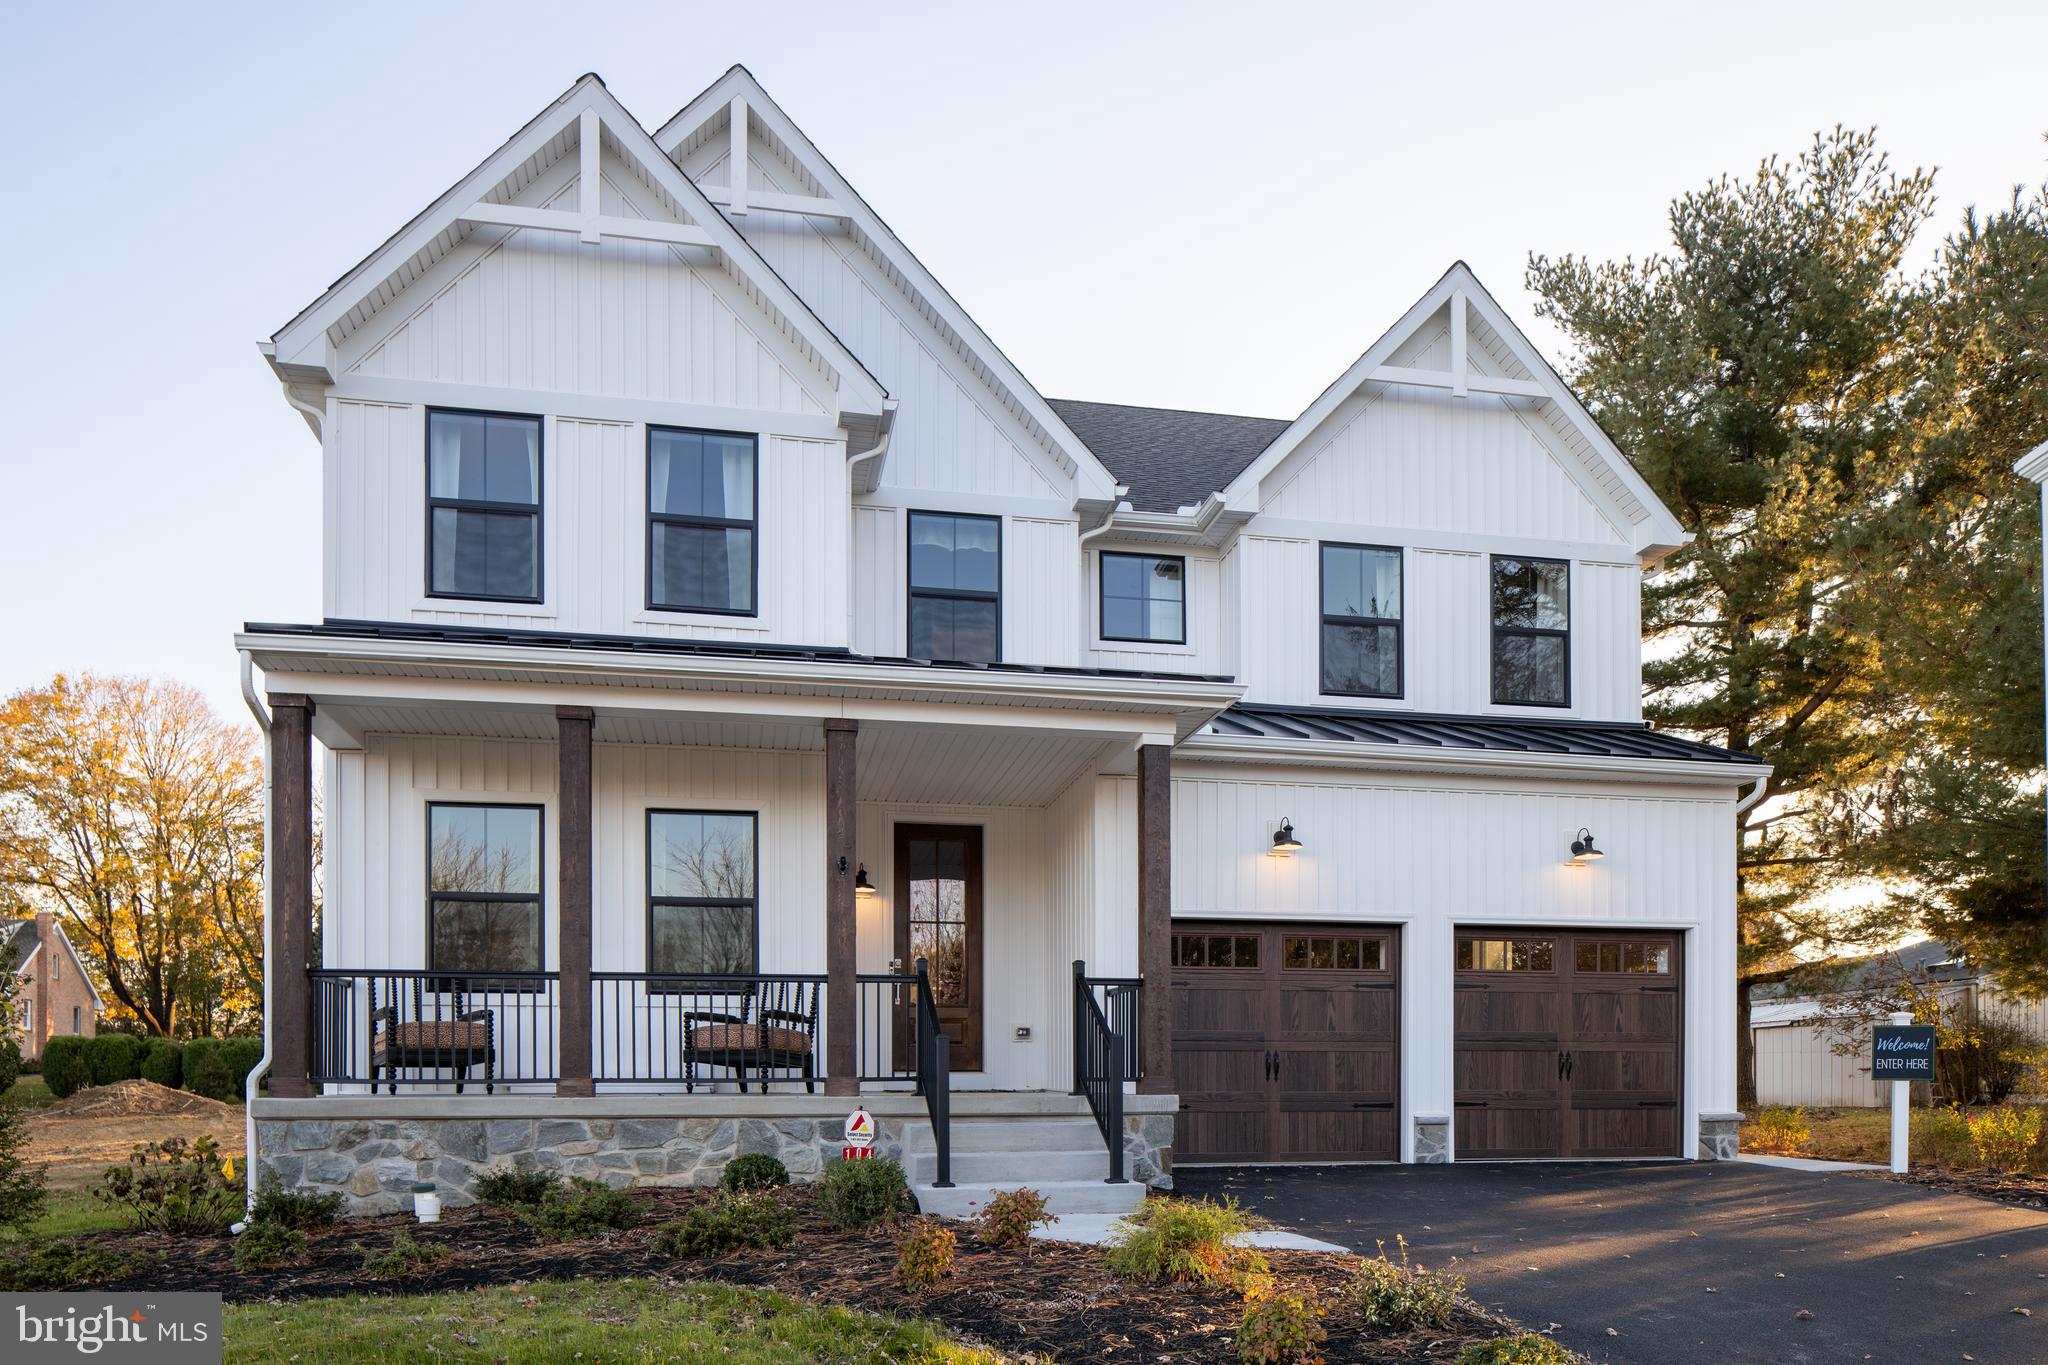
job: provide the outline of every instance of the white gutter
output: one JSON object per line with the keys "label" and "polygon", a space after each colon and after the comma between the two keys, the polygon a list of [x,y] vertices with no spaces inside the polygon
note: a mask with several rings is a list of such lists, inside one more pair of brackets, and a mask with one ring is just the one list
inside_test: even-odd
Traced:
{"label": "white gutter", "polygon": [[272,1011],[271,1007],[274,921],[271,902],[271,786],[272,780],[271,717],[257,695],[254,684],[253,663],[249,649],[239,651],[242,696],[263,735],[263,898],[264,920],[263,1039],[262,1053],[245,1080],[245,1162],[246,1208],[252,1210],[258,1191],[256,1129],[253,1108],[260,1084],[272,1064]]}
{"label": "white gutter", "polygon": [[1767,789],[1767,783],[1770,773],[1770,769],[1765,769],[1763,775],[1759,777],[1751,791],[1738,800],[1735,807],[1735,814],[1739,817],[1757,804],[1763,797]]}
{"label": "white gutter", "polygon": [[893,433],[893,425],[898,406],[897,400],[890,399],[883,402],[879,420],[876,443],[867,449],[849,457],[847,464],[850,484],[855,467],[871,459],[885,459],[891,444]]}
{"label": "white gutter", "polygon": [[[1079,535],[1077,545],[1084,546],[1092,539],[1102,535],[1110,530],[1120,515],[1128,515],[1132,510],[1130,502],[1120,500],[1115,504],[1105,516],[1101,524]],[[1127,488],[1120,486],[1115,490],[1119,499],[1128,492]]]}

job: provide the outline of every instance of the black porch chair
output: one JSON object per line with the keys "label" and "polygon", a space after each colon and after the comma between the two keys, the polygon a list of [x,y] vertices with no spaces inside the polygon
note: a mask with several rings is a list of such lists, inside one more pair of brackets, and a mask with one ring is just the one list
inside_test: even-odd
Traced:
{"label": "black porch chair", "polygon": [[450,988],[450,1013],[427,1018],[424,978],[416,976],[411,979],[412,1019],[401,1019],[397,982],[391,982],[392,1001],[379,1008],[376,979],[369,981],[370,1068],[373,1090],[380,1070],[385,1075],[388,1093],[396,1094],[398,1071],[453,1071],[455,1092],[461,1094],[470,1070],[481,1066],[487,1095],[495,1092],[495,1020],[489,1009],[465,1010],[464,991]]}
{"label": "black porch chair", "polygon": [[739,1014],[694,1010],[683,1013],[685,1093],[693,1093],[700,1066],[730,1070],[741,1093],[747,1093],[749,1076],[756,1078],[765,1094],[773,1072],[794,1072],[803,1077],[806,1093],[815,1093],[816,1056],[820,995],[816,982],[755,982],[740,988]]}

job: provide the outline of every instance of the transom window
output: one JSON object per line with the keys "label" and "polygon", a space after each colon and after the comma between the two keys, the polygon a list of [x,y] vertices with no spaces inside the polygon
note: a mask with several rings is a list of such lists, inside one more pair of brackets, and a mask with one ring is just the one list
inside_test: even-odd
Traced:
{"label": "transom window", "polygon": [[655,974],[742,974],[756,972],[758,962],[758,908],[756,892],[756,815],[749,813],[669,811],[648,812],[648,969]]}
{"label": "transom window", "polygon": [[1099,557],[1100,601],[1100,638],[1106,640],[1182,644],[1186,643],[1184,585],[1186,560],[1182,557],[1103,551]]}
{"label": "transom window", "polygon": [[1172,935],[1170,956],[1173,967],[1202,968],[1206,967],[1239,968],[1259,968],[1261,937],[1256,934],[1242,935],[1194,933]]}
{"label": "transom window", "polygon": [[1326,543],[1321,546],[1321,691],[1326,694],[1373,697],[1399,697],[1402,693],[1402,554],[1398,548]]}
{"label": "transom window", "polygon": [[1575,970],[1582,973],[1669,974],[1671,970],[1671,947],[1667,944],[1635,942],[1602,942],[1581,940],[1574,946]]}
{"label": "transom window", "polygon": [[756,615],[757,457],[756,438],[751,435],[649,427],[647,456],[648,534],[648,605],[650,609]]}
{"label": "transom window", "polygon": [[541,421],[539,417],[455,411],[428,412],[428,592],[430,596],[533,602],[541,601]]}
{"label": "transom window", "polygon": [[992,663],[1000,659],[1000,517],[912,511],[909,515],[908,655],[915,659]]}
{"label": "transom window", "polygon": [[1476,938],[1457,940],[1457,966],[1459,970],[1551,972],[1555,967],[1555,941],[1547,938]]}
{"label": "transom window", "polygon": [[1383,970],[1384,941],[1376,938],[1338,936],[1334,937],[1285,935],[1282,941],[1282,967],[1288,970]]}
{"label": "transom window", "polygon": [[1561,560],[1497,556],[1491,560],[1492,598],[1492,700],[1496,705],[1569,706],[1569,563]]}
{"label": "transom window", "polygon": [[542,812],[540,806],[432,804],[428,806],[429,851],[428,968],[455,972],[542,970]]}

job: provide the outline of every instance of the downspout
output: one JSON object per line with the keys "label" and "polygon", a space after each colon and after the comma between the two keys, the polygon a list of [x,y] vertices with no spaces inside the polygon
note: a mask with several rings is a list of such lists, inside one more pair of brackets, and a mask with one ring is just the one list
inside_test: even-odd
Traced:
{"label": "downspout", "polygon": [[252,1109],[261,1083],[272,1063],[272,1023],[271,994],[273,958],[273,920],[271,896],[271,788],[272,782],[271,717],[255,690],[252,657],[247,649],[239,651],[242,695],[263,736],[263,903],[264,921],[263,1044],[261,1055],[245,1079],[245,1162],[246,1208],[252,1211],[258,1191],[256,1125]]}
{"label": "downspout", "polygon": [[1748,794],[1738,799],[1734,813],[1739,817],[1755,806],[1763,797],[1768,788],[1768,777],[1759,779]]}
{"label": "downspout", "polygon": [[893,433],[893,424],[898,405],[896,400],[884,400],[878,426],[878,433],[875,445],[848,458],[847,467],[850,478],[854,467],[869,460],[885,457],[890,447]]}
{"label": "downspout", "polygon": [[[296,395],[290,382],[285,380],[282,384],[283,395],[288,404],[306,419],[317,437],[322,437],[325,413],[323,406],[316,406],[307,402]],[[268,722],[266,718],[263,726],[268,734]]]}

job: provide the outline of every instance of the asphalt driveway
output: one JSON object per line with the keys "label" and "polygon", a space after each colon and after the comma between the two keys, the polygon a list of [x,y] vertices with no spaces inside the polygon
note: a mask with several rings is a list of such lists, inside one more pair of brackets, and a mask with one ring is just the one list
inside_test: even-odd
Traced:
{"label": "asphalt driveway", "polygon": [[1744,1164],[1523,1164],[1183,1169],[1175,1174],[1180,1193],[1235,1196],[1274,1224],[1372,1253],[1375,1241],[1405,1234],[1414,1257],[1433,1268],[1456,1259],[1475,1299],[1536,1328],[1555,1323],[1554,1336],[1598,1361],[1653,1365],[1718,1365],[1730,1361],[2032,1364],[2048,1361],[2048,1215],[1857,1175],[1796,1171]]}

